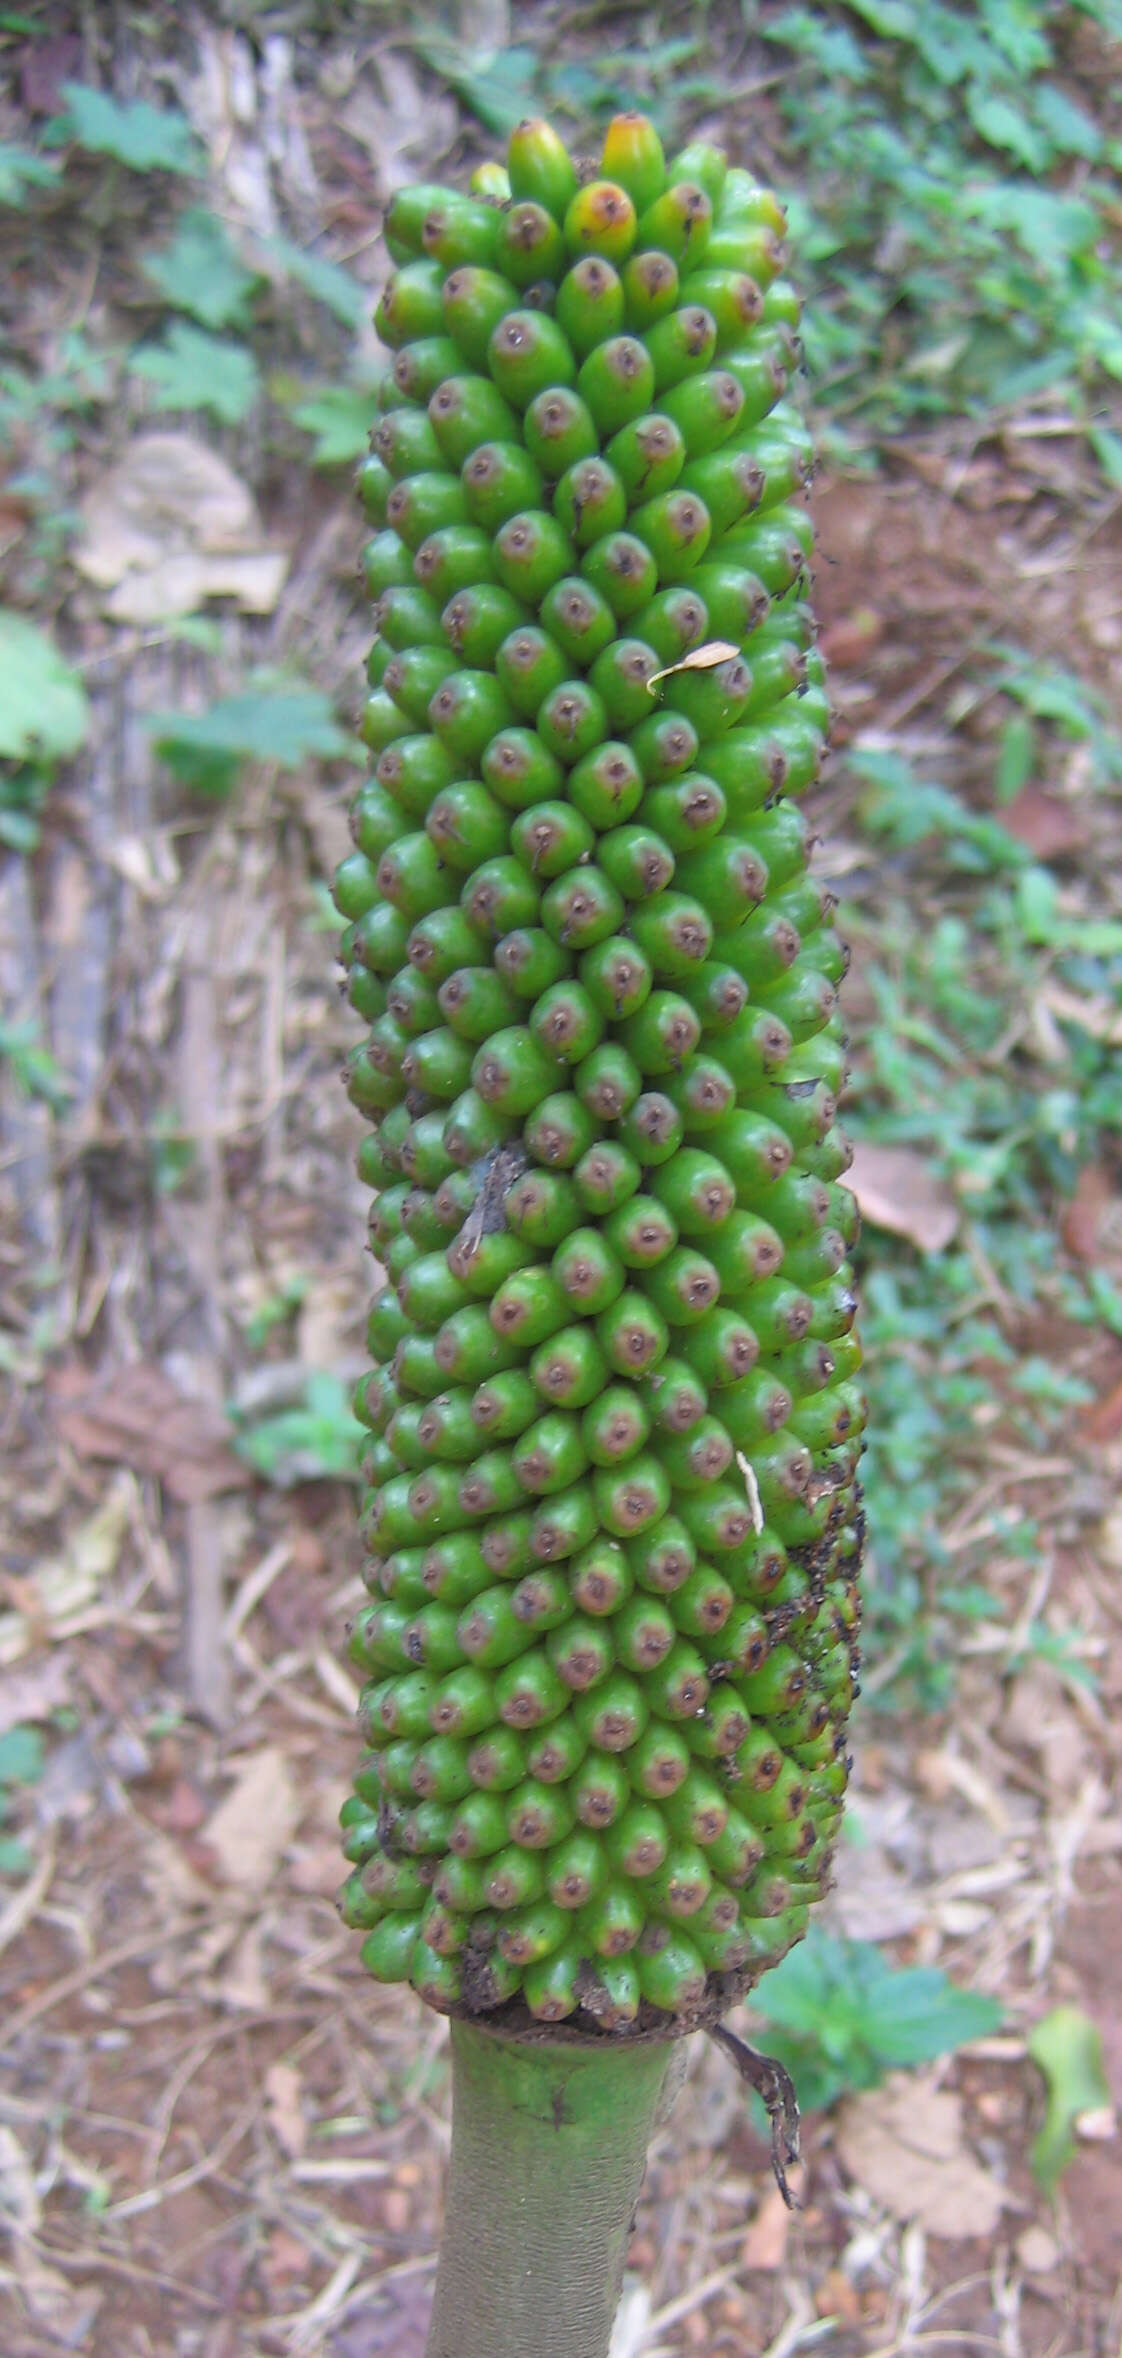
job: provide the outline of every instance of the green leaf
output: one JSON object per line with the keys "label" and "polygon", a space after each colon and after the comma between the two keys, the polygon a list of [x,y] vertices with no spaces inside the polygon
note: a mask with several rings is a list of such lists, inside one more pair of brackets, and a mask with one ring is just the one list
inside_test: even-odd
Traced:
{"label": "green leaf", "polygon": [[241,1425],[234,1435],[234,1447],[260,1475],[280,1486],[323,1477],[353,1480],[358,1476],[360,1453],[366,1438],[365,1430],[351,1412],[349,1388],[333,1372],[313,1371],[306,1379],[304,1404],[251,1425]]}
{"label": "green leaf", "polygon": [[226,424],[236,424],[250,412],[258,397],[260,382],[254,356],[245,346],[213,336],[182,321],[174,321],[162,343],[135,348],[129,359],[130,371],[154,385],[153,404],[162,410],[209,410]]}
{"label": "green leaf", "polygon": [[1087,428],[1087,439],[1106,480],[1113,488],[1122,489],[1122,437],[1102,426],[1093,425]]}
{"label": "green leaf", "polygon": [[1055,150],[1093,161],[1101,155],[1104,143],[1102,133],[1091,117],[1056,85],[1043,79],[1034,90],[1034,112],[1036,120],[1046,131]]}
{"label": "green leaf", "polygon": [[249,759],[292,770],[311,758],[358,759],[356,744],[335,722],[329,699],[318,689],[271,680],[266,676],[240,694],[225,698],[200,715],[157,713],[146,718],[160,756],[186,785],[218,797],[230,793],[241,764]]}
{"label": "green leaf", "polygon": [[988,144],[1012,154],[1026,169],[1035,174],[1043,172],[1049,161],[1049,143],[1008,100],[994,93],[988,93],[972,88],[967,94],[967,110],[975,130]]}
{"label": "green leaf", "polygon": [[988,1997],[956,1988],[938,1968],[894,1968],[873,1944],[838,1939],[813,1926],[805,1941],[763,1978],[751,2004],[781,2035],[768,2041],[795,2076],[801,2101],[807,2108],[829,2102],[844,2089],[871,2088],[889,2069],[914,2067],[998,2027],[1001,2009]]}
{"label": "green leaf", "polygon": [[1108,919],[1096,920],[1064,915],[1060,907],[1057,881],[1048,869],[1029,865],[1016,879],[1015,904],[1017,918],[1026,939],[1035,945],[1081,951],[1088,956],[1113,957],[1122,954],[1122,924]]}
{"label": "green leaf", "polygon": [[915,2066],[997,2030],[1002,2020],[1001,2007],[989,1996],[955,1987],[941,1969],[913,1967],[893,1972],[878,1959],[883,1971],[868,1987],[868,1998],[877,2018],[868,2043],[882,2064],[894,2068]]}
{"label": "green leaf", "polygon": [[332,467],[351,463],[367,453],[375,404],[372,389],[354,385],[324,385],[305,399],[294,404],[289,410],[294,422],[314,437],[310,463],[318,467]]}
{"label": "green leaf", "polygon": [[34,1865],[33,1855],[25,1843],[13,1837],[0,1837],[0,1875],[9,1878],[22,1877],[30,1874]]}
{"label": "green leaf", "polygon": [[0,203],[17,208],[23,204],[26,188],[54,185],[60,177],[59,166],[31,152],[7,143],[0,143]]}
{"label": "green leaf", "polygon": [[873,31],[885,38],[909,38],[913,34],[915,23],[915,10],[910,0],[851,0],[853,13],[867,23]]}
{"label": "green leaf", "polygon": [[497,51],[469,48],[447,33],[435,31],[418,40],[417,47],[425,62],[453,88],[484,127],[499,137],[506,137],[521,118],[536,111],[532,105],[539,61],[535,50],[521,45]]}
{"label": "green leaf", "polygon": [[331,311],[348,329],[357,330],[371,307],[370,293],[352,273],[326,258],[312,254],[281,234],[260,240],[261,250],[275,262],[284,275],[295,280],[317,301]]}
{"label": "green leaf", "polygon": [[830,77],[860,83],[868,81],[870,69],[865,54],[848,29],[827,22],[820,11],[794,6],[777,17],[760,23],[758,30],[763,38],[783,44],[810,58]]}
{"label": "green leaf", "polygon": [[258,276],[243,267],[220,220],[203,208],[190,208],[181,215],[172,245],[143,255],[141,265],[146,276],[158,287],[171,307],[187,312],[209,328],[248,324],[248,299],[259,282]]}
{"label": "green leaf", "polygon": [[45,1764],[42,1738],[37,1730],[28,1726],[16,1726],[0,1736],[0,1785],[36,1783],[42,1776]]}
{"label": "green leaf", "polygon": [[1012,717],[1003,727],[999,742],[998,759],[994,782],[997,801],[1003,805],[1012,801],[1033,774],[1036,757],[1036,733],[1028,714],[1021,713]]}
{"label": "green leaf", "polygon": [[1096,2026],[1082,2010],[1073,2006],[1058,2006],[1040,2021],[1027,2038],[1027,2052],[1044,2079],[1047,2099],[1044,2121],[1029,2153],[1033,2171],[1045,2191],[1051,2195],[1076,2151],[1078,2123],[1086,2115],[1110,2112],[1111,2094],[1105,2071],[1102,2038]]}
{"label": "green leaf", "polygon": [[88,723],[88,703],[79,676],[60,654],[46,633],[17,613],[0,608],[0,759],[51,763],[74,754],[85,739]]}
{"label": "green leaf", "polygon": [[41,1046],[33,1024],[9,1024],[0,1019],[0,1058],[7,1059],[15,1082],[25,1096],[47,1103],[56,1111],[61,1111],[71,1100],[73,1092],[53,1054]]}
{"label": "green leaf", "polygon": [[192,175],[200,174],[204,163],[185,116],[177,110],[157,110],[141,100],[124,106],[109,94],[79,83],[67,82],[62,90],[69,112],[68,132],[77,144],[91,152],[107,154],[131,170],[142,172],[161,170]]}

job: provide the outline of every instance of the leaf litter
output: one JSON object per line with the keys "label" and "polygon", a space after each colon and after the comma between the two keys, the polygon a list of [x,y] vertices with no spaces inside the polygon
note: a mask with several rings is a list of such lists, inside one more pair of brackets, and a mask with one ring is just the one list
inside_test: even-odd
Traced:
{"label": "leaf litter", "polygon": [[80,572],[101,592],[104,612],[119,623],[150,624],[193,613],[211,598],[228,598],[249,613],[268,614],[275,608],[288,571],[288,554],[267,542],[252,491],[223,457],[196,437],[185,432],[143,432],[135,436],[120,457],[91,485],[81,507],[82,532],[73,557]]}

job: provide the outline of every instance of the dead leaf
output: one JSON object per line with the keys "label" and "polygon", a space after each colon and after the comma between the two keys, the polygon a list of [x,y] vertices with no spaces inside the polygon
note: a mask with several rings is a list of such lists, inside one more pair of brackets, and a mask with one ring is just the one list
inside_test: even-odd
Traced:
{"label": "dead leaf", "polygon": [[776,2271],[782,2266],[786,2256],[792,2215],[777,2185],[771,2185],[765,2192],[744,2238],[741,2257],[742,2266],[751,2270]]}
{"label": "dead leaf", "polygon": [[742,651],[735,643],[716,640],[690,650],[678,661],[651,674],[645,684],[651,694],[658,682],[682,672],[714,668],[727,661],[741,659]]}
{"label": "dead leaf", "polygon": [[818,2286],[815,2295],[815,2308],[819,2317],[826,2318],[843,2325],[853,2326],[859,2323],[861,2316],[861,2299],[856,2287],[839,2265],[827,2271]]}
{"label": "dead leaf", "polygon": [[223,1968],[220,1979],[220,1994],[222,2003],[230,2008],[253,2014],[266,2014],[272,2003],[272,1993],[266,1977],[262,1949],[262,1929],[259,1922],[253,1921],[246,1927]]}
{"label": "dead leaf", "polygon": [[1083,849],[1088,841],[1085,808],[1047,793],[1030,783],[1000,810],[1001,824],[1041,860],[1047,860]]}
{"label": "dead leaf", "polygon": [[240,1760],[235,1782],[207,1823],[205,1838],[225,1881],[249,1894],[265,1890],[303,1812],[303,1799],[295,1789],[288,1761],[280,1748],[269,1746]]}
{"label": "dead leaf", "polygon": [[1027,2273],[1051,2277],[1062,2262],[1063,2253],[1055,2237],[1043,2226],[1035,2224],[1025,2229],[1015,2246],[1018,2259]]}
{"label": "dead leaf", "polygon": [[955,2240],[987,2237],[995,2231],[1008,2198],[998,2181],[977,2163],[965,2141],[961,2098],[912,2076],[905,2081],[895,2080],[882,2089],[848,2099],[839,2111],[836,2138],[837,2151],[848,2174],[896,2219],[917,2223],[933,2236]]}
{"label": "dead leaf", "polygon": [[299,1847],[294,1850],[288,1864],[288,1880],[295,1891],[310,1896],[333,1898],[338,1889],[340,1879],[339,1848],[337,1840],[312,1847]]}
{"label": "dead leaf", "polygon": [[252,1473],[229,1449],[227,1423],[216,1407],[182,1393],[157,1364],[139,1361],[123,1368],[111,1369],[90,1384],[76,1368],[61,1370],[53,1383],[58,1431],[80,1457],[113,1460],[160,1479],[175,1499],[191,1504],[249,1484]]}
{"label": "dead leaf", "polygon": [[116,464],[93,485],[82,504],[83,535],[73,559],[86,578],[104,593],[103,607],[114,619],[142,625],[195,611],[209,597],[229,597],[251,613],[272,612],[288,571],[288,554],[268,546],[250,489],[212,448],[184,433],[148,432],[135,437]]}
{"label": "dead leaf", "polygon": [[326,2346],[327,2358],[423,2358],[432,2299],[430,2285],[417,2277],[386,2281],[376,2302],[350,2312],[343,2323],[334,2330]]}
{"label": "dead leaf", "polygon": [[880,643],[884,629],[883,617],[872,607],[862,606],[838,618],[823,631],[820,642],[821,651],[828,664],[839,669],[857,668]]}
{"label": "dead leaf", "polygon": [[1061,1234],[1068,1251],[1084,1262],[1093,1264],[1099,1259],[1113,1196],[1113,1189],[1108,1172],[1100,1164],[1087,1164],[1080,1169],[1073,1195],[1065,1207],[1061,1221]]}
{"label": "dead leaf", "polygon": [[271,2065],[265,2075],[266,2110],[270,2125],[284,2153],[291,2159],[297,2159],[304,2151],[307,2140],[307,2122],[303,2107],[303,2082],[300,2072],[292,2065],[279,2061]]}
{"label": "dead leaf", "polygon": [[44,2260],[36,2241],[41,2219],[40,2197],[31,2163],[11,2129],[0,2126],[0,2216],[10,2242],[11,2258],[26,2309],[48,2336],[52,2347],[75,2347],[80,2322],[83,2341],[89,2322],[89,2300]]}
{"label": "dead leaf", "polygon": [[959,1210],[948,1186],[931,1173],[929,1160],[920,1149],[858,1141],[845,1183],[855,1196],[863,1216],[875,1226],[906,1238],[924,1252],[940,1252],[950,1243],[958,1226]]}
{"label": "dead leaf", "polygon": [[1081,1431],[1090,1440],[1101,1443],[1112,1441],[1122,1436],[1122,1377],[1084,1412],[1080,1420]]}
{"label": "dead leaf", "polygon": [[101,1582],[114,1570],[133,1509],[134,1485],[130,1476],[120,1475],[114,1480],[102,1504],[75,1530],[61,1556],[44,1560],[18,1582],[11,1579],[5,1584],[16,1610],[0,1614],[0,1662],[10,1663],[20,1658],[35,1643],[49,1642],[66,1634],[73,1618],[88,1609],[95,1599]]}
{"label": "dead leaf", "polygon": [[32,1665],[0,1676],[0,1735],[21,1724],[42,1722],[69,1702],[69,1659],[63,1653],[53,1652],[42,1656]]}
{"label": "dead leaf", "polygon": [[268,2240],[264,2258],[264,2271],[271,2285],[283,2286],[298,2280],[305,2276],[311,2266],[312,2256],[307,2246],[282,2226],[274,2229]]}
{"label": "dead leaf", "polygon": [[186,1776],[179,1776],[174,1781],[166,1798],[153,1808],[152,1815],[155,1822],[169,1835],[191,1835],[198,1831],[206,1816],[206,1802],[196,1786]]}
{"label": "dead leaf", "polygon": [[406,182],[416,177],[415,161],[445,152],[457,136],[458,125],[454,99],[430,85],[422,89],[413,61],[405,50],[384,48],[371,61],[383,93],[380,101],[365,79],[357,85],[338,112],[339,127],[367,151],[375,165],[379,190],[387,198]]}

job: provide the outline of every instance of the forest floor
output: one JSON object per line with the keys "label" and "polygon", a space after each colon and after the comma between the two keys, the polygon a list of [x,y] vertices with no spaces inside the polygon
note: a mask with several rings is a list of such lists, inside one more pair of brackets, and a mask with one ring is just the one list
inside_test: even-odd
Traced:
{"label": "forest floor", "polygon": [[[338,993],[327,883],[343,851],[366,642],[347,436],[369,390],[381,203],[402,177],[463,170],[496,145],[376,12],[326,30],[312,7],[264,12],[245,33],[202,16],[170,40],[132,11],[0,17],[1,137],[34,148],[75,84],[174,109],[197,149],[186,201],[230,230],[246,284],[206,312],[219,250],[204,230],[193,308],[143,267],[173,239],[185,185],[85,136],[7,218],[3,282],[14,363],[0,390],[16,456],[0,499],[5,602],[48,626],[85,683],[86,741],[39,802],[19,772],[0,867],[8,1126],[0,1173],[0,1516],[0,2338],[9,2358],[420,2358],[431,2291],[449,2116],[444,2026],[406,1993],[371,1986],[336,1915],[338,1824],[357,1739],[343,1625],[362,1595],[344,1386],[363,1366],[365,1200],[353,1171],[360,1128],[338,1079],[355,1027]],[[1122,501],[1063,402],[1040,396],[980,415],[934,414],[864,453],[837,441],[815,487],[818,603],[838,706],[835,752],[814,808],[855,958],[847,989],[874,1399],[886,1403],[873,1491],[869,1651],[850,1828],[826,1912],[832,1929],[995,1996],[1002,2027],[940,2062],[849,2092],[806,2120],[801,2209],[782,2209],[761,2137],[719,2051],[696,2039],[684,2095],[656,2143],[636,2225],[616,2358],[993,2351],[1000,2358],[1117,2358],[1122,2155],[1108,2107],[1088,2106],[1053,2202],[1029,2164],[1045,2096],[1025,2039],[1061,2003],[1090,2017],[1121,2090],[1122,1171],[1104,1075],[1120,1042],[1119,753],[1108,704],[1122,646]],[[232,765],[201,793],[156,753],[182,716],[237,693],[252,707]],[[221,330],[232,389],[216,417],[207,353],[174,336]],[[260,736],[278,678],[290,695],[288,744]],[[142,336],[162,337],[165,374],[131,366]],[[917,776],[952,798],[908,819]],[[1072,1103],[1097,1091],[1105,1109],[1090,1136]],[[754,162],[779,173],[766,114]]]}

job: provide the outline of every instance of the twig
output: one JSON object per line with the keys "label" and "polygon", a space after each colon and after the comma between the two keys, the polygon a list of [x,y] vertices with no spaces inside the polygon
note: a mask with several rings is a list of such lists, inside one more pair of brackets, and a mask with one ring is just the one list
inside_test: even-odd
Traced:
{"label": "twig", "polygon": [[767,2112],[771,2128],[773,2174],[786,2207],[791,2211],[800,2207],[790,2189],[786,2171],[800,2159],[799,2110],[793,2084],[784,2067],[774,2059],[766,2057],[740,2040],[721,2023],[709,2026],[708,2035],[728,2055],[741,2079],[759,2095]]}

